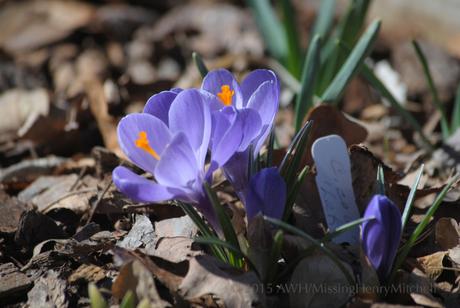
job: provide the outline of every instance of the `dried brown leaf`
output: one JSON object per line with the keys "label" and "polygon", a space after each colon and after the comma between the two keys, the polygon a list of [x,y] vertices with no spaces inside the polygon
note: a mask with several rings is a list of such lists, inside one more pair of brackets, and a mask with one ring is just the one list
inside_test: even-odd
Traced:
{"label": "dried brown leaf", "polygon": [[[309,137],[307,145],[307,149],[311,149],[313,142],[317,139],[324,136],[335,134],[342,137],[348,147],[354,144],[358,144],[364,141],[367,136],[367,130],[350,117],[346,115],[333,106],[323,104],[312,109],[307,115],[306,120],[313,120],[313,125]],[[311,152],[308,150],[304,161],[306,165],[312,165],[313,162]]]}
{"label": "dried brown leaf", "polygon": [[112,293],[115,298],[122,299],[128,290],[131,290],[135,295],[138,301],[143,299],[147,299],[156,307],[165,307],[170,305],[161,299],[156,287],[153,275],[144,266],[140,261],[135,260],[126,264],[121,268],[118,276],[115,280],[112,286]]}
{"label": "dried brown leaf", "polygon": [[71,1],[42,0],[38,1],[11,2],[0,11],[0,27],[2,30],[0,34],[0,48],[2,48],[10,53],[24,52],[63,39],[76,29],[86,25],[91,19],[93,12],[92,6],[81,2]]}
{"label": "dried brown leaf", "polygon": [[417,257],[418,264],[423,268],[424,272],[427,276],[433,280],[435,280],[441,275],[443,271],[442,266],[443,268],[443,261],[448,252],[445,251],[440,251],[433,254],[418,258]]}
{"label": "dried brown leaf", "polygon": [[208,295],[212,294],[221,299],[226,307],[253,307],[263,305],[264,300],[261,294],[257,294],[254,286],[260,283],[257,278],[254,272],[239,273],[229,266],[220,262],[214,258],[206,255],[196,257],[190,260],[189,270],[179,287],[178,293],[188,300],[193,300]]}
{"label": "dried brown leaf", "polygon": [[4,191],[0,190],[0,233],[12,233],[16,232],[18,227],[21,215],[26,210],[26,206],[22,202],[17,199],[6,194]]}
{"label": "dried brown leaf", "polygon": [[444,250],[447,250],[455,247],[460,244],[459,237],[460,239],[460,229],[455,219],[446,217],[444,217],[439,219],[436,223],[435,230],[435,235],[437,244]]}

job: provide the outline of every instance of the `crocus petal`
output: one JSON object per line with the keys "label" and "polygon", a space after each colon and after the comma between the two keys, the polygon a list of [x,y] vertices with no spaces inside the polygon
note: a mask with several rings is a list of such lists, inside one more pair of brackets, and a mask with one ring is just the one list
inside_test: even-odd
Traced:
{"label": "crocus petal", "polygon": [[211,150],[211,159],[216,168],[225,164],[239,148],[243,139],[243,122],[238,119],[238,112],[232,107],[226,107],[219,111],[213,113],[212,145]]}
{"label": "crocus petal", "polygon": [[242,108],[242,96],[239,84],[237,82],[232,74],[228,70],[224,69],[218,69],[209,72],[204,78],[202,84],[202,89],[216,95],[222,91],[222,86],[227,85],[235,92],[233,97],[232,104],[238,108]]}
{"label": "crocus petal", "polygon": [[252,177],[249,183],[248,189],[245,200],[245,204],[248,220],[252,219],[256,214],[260,212],[265,215],[273,218],[280,219],[282,216],[284,211],[286,199],[286,185],[277,168],[273,167],[263,169]]}
{"label": "crocus petal", "polygon": [[394,203],[385,196],[379,195],[375,195],[369,203],[364,215],[365,218],[375,217],[373,220],[365,222],[362,227],[362,243],[364,252],[382,280],[383,280],[389,275],[396,255],[400,240],[401,234],[401,215],[399,210]]}
{"label": "crocus petal", "polygon": [[169,90],[177,94],[178,94],[182,91],[184,90],[181,88],[172,88]]}
{"label": "crocus petal", "polygon": [[226,177],[230,182],[243,203],[245,198],[243,191],[247,186],[249,179],[248,171],[249,157],[249,148],[245,151],[241,152],[237,152],[227,161],[223,167],[224,172]]}
{"label": "crocus petal", "polygon": [[212,112],[217,111],[225,107],[222,103],[217,96],[207,91],[200,89],[200,92],[204,101],[208,104],[211,111]]}
{"label": "crocus petal", "polygon": [[249,108],[245,108],[238,111],[237,120],[242,123],[242,130],[243,134],[242,139],[240,145],[238,149],[239,152],[245,151],[248,147],[253,141],[261,132],[262,126],[261,120],[259,114],[254,110]]}
{"label": "crocus petal", "polygon": [[185,134],[198,160],[198,165],[203,166],[205,161],[211,135],[211,114],[208,103],[203,98],[203,97],[199,90],[191,89],[189,90],[185,90],[178,94],[171,106],[169,113],[169,127],[172,133],[181,132]]}
{"label": "crocus petal", "polygon": [[265,140],[269,134],[275,118],[276,113],[278,109],[279,102],[278,91],[278,85],[273,81],[267,81],[260,85],[250,98],[248,102],[247,107],[255,110],[258,112],[262,122],[262,128],[259,136],[255,146],[255,153],[258,153]]}
{"label": "crocus petal", "polygon": [[136,141],[139,137],[139,132],[146,132],[148,141],[151,148],[161,157],[163,151],[171,139],[171,135],[165,123],[159,119],[147,113],[137,113],[128,115],[120,121],[117,130],[119,143],[122,150],[132,162],[144,170],[153,173],[158,160],[153,156],[151,154],[136,146]]}
{"label": "crocus petal", "polygon": [[240,85],[243,98],[243,107],[247,107],[246,106],[249,100],[252,95],[258,88],[262,84],[267,81],[273,81],[276,87],[277,92],[279,96],[280,86],[278,79],[276,75],[273,71],[269,70],[261,69],[257,69],[248,74],[244,79]]}
{"label": "crocus petal", "polygon": [[113,181],[117,188],[125,195],[137,202],[159,202],[174,199],[178,196],[183,194],[181,191],[173,188],[169,188],[158,184],[141,176],[124,167],[119,166],[114,169],[112,175]]}
{"label": "crocus petal", "polygon": [[163,152],[162,158],[157,164],[154,175],[158,183],[165,186],[183,189],[184,190],[189,190],[192,195],[193,189],[199,179],[200,168],[199,168],[191,146],[185,134],[180,131],[173,139]]}
{"label": "crocus petal", "polygon": [[163,121],[167,125],[169,125],[168,115],[171,104],[176,97],[177,93],[170,91],[164,91],[150,97],[147,102],[144,108],[143,112],[150,114],[158,118]]}

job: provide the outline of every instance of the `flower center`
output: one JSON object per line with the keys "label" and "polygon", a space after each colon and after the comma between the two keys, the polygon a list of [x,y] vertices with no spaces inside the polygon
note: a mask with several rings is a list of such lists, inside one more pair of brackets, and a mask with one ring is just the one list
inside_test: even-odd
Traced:
{"label": "flower center", "polygon": [[230,90],[230,86],[228,85],[223,85],[221,88],[221,92],[217,93],[218,98],[220,99],[225,106],[227,106],[231,105],[232,101],[232,98],[234,94],[234,90]]}
{"label": "flower center", "polygon": [[137,147],[145,151],[151,155],[157,160],[161,159],[160,158],[160,157],[157,153],[149,144],[149,142],[147,138],[147,133],[144,131],[140,131],[142,132],[139,132],[138,138],[135,142],[136,147]]}

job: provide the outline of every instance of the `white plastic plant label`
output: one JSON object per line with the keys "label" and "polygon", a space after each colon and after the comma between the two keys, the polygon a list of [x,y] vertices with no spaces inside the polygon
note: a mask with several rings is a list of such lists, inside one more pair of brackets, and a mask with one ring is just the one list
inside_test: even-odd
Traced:
{"label": "white plastic plant label", "polygon": [[[317,139],[312,146],[312,155],[315,162],[317,171],[316,182],[327,224],[331,231],[345,224],[360,218],[353,191],[350,163],[349,157],[346,145],[343,139],[337,135],[330,135]],[[347,242],[351,244],[357,244],[359,241],[359,228],[357,227],[334,238],[333,241],[337,243]]]}

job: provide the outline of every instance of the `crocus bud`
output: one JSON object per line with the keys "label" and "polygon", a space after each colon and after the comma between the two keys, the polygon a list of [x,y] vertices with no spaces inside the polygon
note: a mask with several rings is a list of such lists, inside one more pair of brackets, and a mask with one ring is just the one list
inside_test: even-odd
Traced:
{"label": "crocus bud", "polygon": [[398,249],[401,236],[401,213],[395,204],[384,195],[375,195],[368,205],[363,218],[375,218],[364,223],[363,222],[361,235],[363,251],[368,258],[381,280],[385,280],[391,272],[392,266]]}
{"label": "crocus bud", "polygon": [[277,168],[273,167],[263,169],[251,177],[245,199],[245,204],[248,220],[250,220],[259,213],[272,218],[281,219],[284,211],[287,191],[286,185]]}

